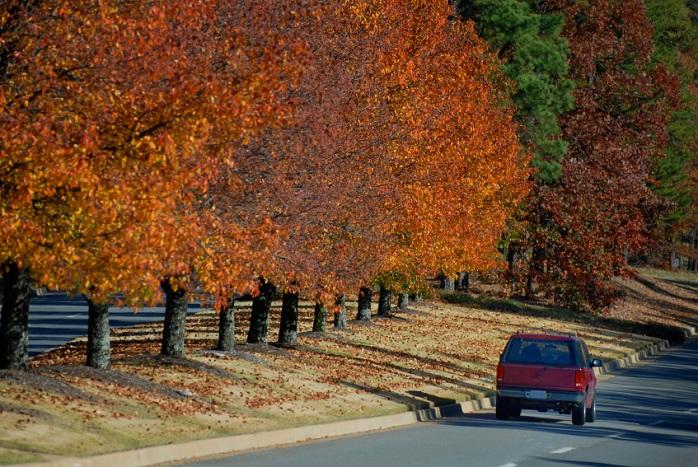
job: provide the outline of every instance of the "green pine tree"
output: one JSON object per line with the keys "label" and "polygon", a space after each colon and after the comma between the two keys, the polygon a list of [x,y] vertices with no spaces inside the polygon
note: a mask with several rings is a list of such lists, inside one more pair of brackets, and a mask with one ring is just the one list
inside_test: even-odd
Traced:
{"label": "green pine tree", "polygon": [[512,97],[516,108],[516,119],[521,125],[521,141],[535,152],[532,164],[537,170],[537,180],[542,183],[552,183],[561,176],[561,163],[567,151],[567,142],[562,139],[558,119],[560,114],[570,110],[573,106],[573,82],[567,78],[569,49],[566,40],[560,36],[564,21],[562,15],[538,13],[532,3],[524,0],[459,0],[457,4],[460,14],[465,18],[474,20],[479,33],[502,58],[504,74],[516,83],[515,93]]}
{"label": "green pine tree", "polygon": [[688,173],[696,158],[695,143],[698,139],[698,95],[695,90],[698,80],[698,2],[694,0],[645,0],[648,15],[654,23],[654,61],[662,63],[679,76],[681,88],[680,93],[681,101],[678,110],[673,114],[669,127],[669,140],[664,157],[659,161],[655,170],[656,190],[661,196],[674,204],[674,209],[663,219],[665,227],[669,229],[683,220],[689,212],[692,200],[691,191],[687,185]]}

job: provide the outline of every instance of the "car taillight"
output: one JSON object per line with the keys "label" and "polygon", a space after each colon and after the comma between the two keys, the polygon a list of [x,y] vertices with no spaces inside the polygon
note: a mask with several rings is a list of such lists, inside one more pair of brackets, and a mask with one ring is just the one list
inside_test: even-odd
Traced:
{"label": "car taillight", "polygon": [[504,367],[500,364],[498,364],[497,369],[496,376],[497,382],[499,382],[503,380],[504,374]]}
{"label": "car taillight", "polygon": [[586,383],[586,379],[584,370],[580,369],[578,369],[575,373],[575,388],[579,390],[584,390]]}

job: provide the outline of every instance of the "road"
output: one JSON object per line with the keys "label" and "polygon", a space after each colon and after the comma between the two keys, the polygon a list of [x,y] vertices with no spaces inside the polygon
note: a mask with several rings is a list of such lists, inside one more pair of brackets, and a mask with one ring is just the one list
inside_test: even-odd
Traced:
{"label": "road", "polygon": [[[69,297],[65,293],[51,292],[44,295],[32,297],[30,302],[29,323],[29,355],[33,356],[48,351],[87,333],[87,304],[81,296]],[[110,315],[110,327],[117,327],[132,326],[140,323],[164,320],[164,307],[145,307],[135,314],[131,308],[111,307],[109,311]],[[190,304],[189,310],[192,314],[200,309],[199,304]]]}
{"label": "road", "polygon": [[496,467],[581,466],[591,467],[698,466],[698,338],[692,338],[683,346],[635,367],[624,369],[599,384],[598,407],[598,421],[581,427],[573,426],[568,416],[526,410],[519,420],[497,421],[492,410],[433,422],[427,422],[402,429],[245,454],[191,464],[197,466],[235,466],[239,467],[280,466],[288,467],[411,466],[473,466]]}

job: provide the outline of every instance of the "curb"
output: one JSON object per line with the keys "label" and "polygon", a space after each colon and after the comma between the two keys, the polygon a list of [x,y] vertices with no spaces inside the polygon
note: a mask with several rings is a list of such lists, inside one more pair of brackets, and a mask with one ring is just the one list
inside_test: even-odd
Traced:
{"label": "curb", "polygon": [[[213,457],[266,448],[285,446],[305,442],[401,427],[421,422],[458,416],[478,410],[494,407],[495,396],[384,416],[304,426],[294,428],[185,442],[178,444],[162,445],[83,458],[67,457],[39,463],[21,464],[27,467],[93,467],[111,465],[145,466],[185,461],[191,459]],[[604,363],[603,367],[593,369],[597,375],[604,375],[639,362],[670,348],[669,341],[660,340],[631,355]],[[695,335],[695,328],[686,331],[688,335]]]}
{"label": "curb", "polygon": [[[668,340],[658,340],[656,343],[649,345],[633,354],[620,359],[613,360],[608,362],[604,362],[603,367],[594,369],[596,376],[605,375],[610,373],[637,363],[650,357],[658,354],[670,348],[671,346]],[[684,330],[686,337],[696,336],[696,327],[688,327]]]}
{"label": "curb", "polygon": [[650,345],[639,351],[623,358],[605,362],[601,368],[594,368],[594,372],[596,376],[606,375],[613,372],[640,362],[641,361],[658,354],[670,347],[669,342],[665,340],[662,340],[657,343]]}

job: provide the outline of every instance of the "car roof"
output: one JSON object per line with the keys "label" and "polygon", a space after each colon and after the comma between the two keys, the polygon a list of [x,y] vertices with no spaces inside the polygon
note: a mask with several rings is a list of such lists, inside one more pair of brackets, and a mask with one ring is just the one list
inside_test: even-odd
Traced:
{"label": "car roof", "polygon": [[563,341],[574,341],[578,340],[576,336],[570,335],[549,334],[541,333],[517,333],[511,336],[513,338],[538,339],[540,340]]}

